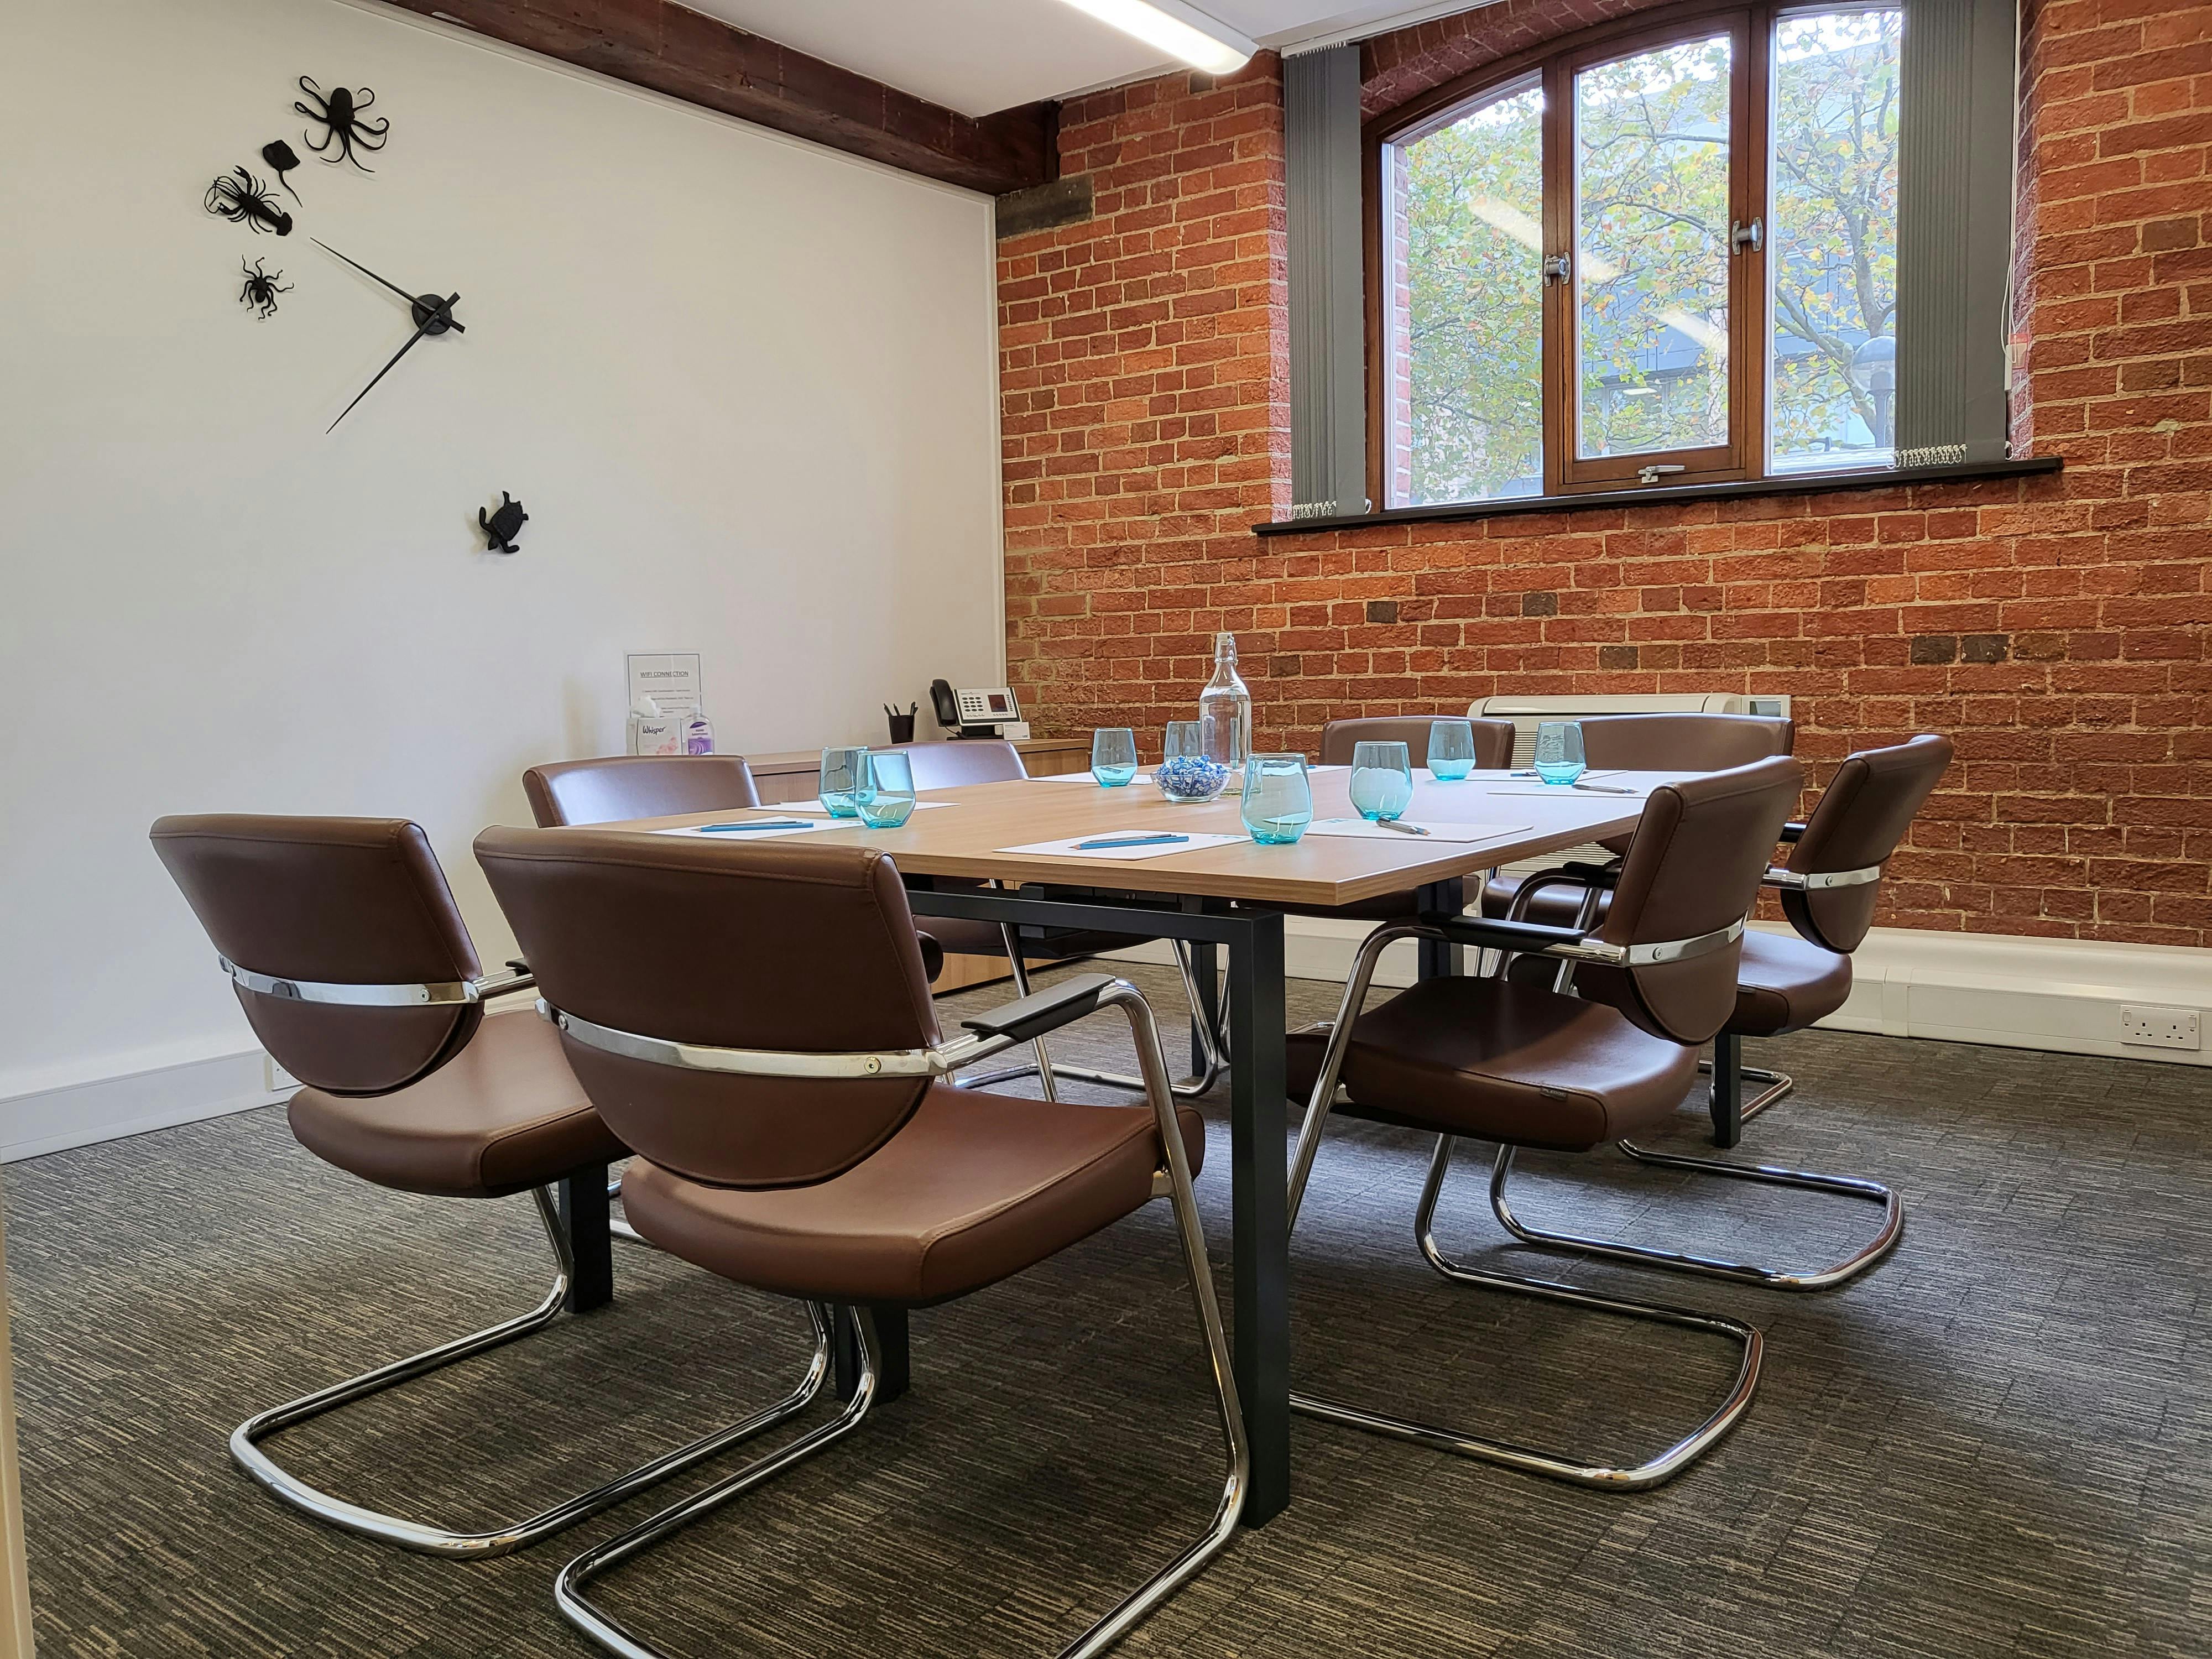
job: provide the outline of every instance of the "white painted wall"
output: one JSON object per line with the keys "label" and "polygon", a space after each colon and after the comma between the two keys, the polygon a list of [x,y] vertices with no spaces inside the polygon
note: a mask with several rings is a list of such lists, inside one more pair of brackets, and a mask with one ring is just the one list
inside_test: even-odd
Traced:
{"label": "white painted wall", "polygon": [[[85,1138],[118,1108],[105,1081],[134,1074],[133,1125],[234,1103],[248,1034],[200,933],[144,841],[157,814],[212,809],[413,816],[429,830],[489,959],[509,944],[466,849],[484,823],[528,821],[518,775],[531,763],[621,749],[625,649],[698,649],[724,748],[785,749],[878,732],[883,701],[924,699],[932,676],[988,684],[1002,676],[991,204],[522,55],[447,27],[348,0],[27,0],[9,9],[0,99],[0,1152]],[[293,235],[257,235],[203,214],[209,179],[278,137],[302,148],[295,76],[374,89],[393,129],[374,178],[306,160]],[[323,429],[409,332],[402,305],[313,246],[312,234],[410,287],[460,294],[466,337],[422,341],[331,437]],[[473,520],[506,488],[532,513],[516,557],[485,554]],[[295,288],[265,323],[237,305],[240,257],[260,256]]]}

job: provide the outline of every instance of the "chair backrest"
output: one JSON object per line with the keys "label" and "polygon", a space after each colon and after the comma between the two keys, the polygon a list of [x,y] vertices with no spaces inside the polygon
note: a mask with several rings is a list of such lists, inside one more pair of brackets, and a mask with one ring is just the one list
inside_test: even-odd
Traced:
{"label": "chair backrest", "polygon": [[924,791],[989,782],[1026,779],[1029,775],[1019,750],[1012,741],[994,738],[966,738],[910,743],[889,746],[908,756],[915,789]]}
{"label": "chair backrest", "polygon": [[[1446,715],[1437,717],[1387,717],[1339,720],[1326,723],[1321,734],[1320,764],[1350,765],[1355,744],[1366,741],[1401,741],[1407,744],[1413,767],[1425,767],[1432,719],[1459,717]],[[1516,728],[1510,720],[1474,719],[1468,721],[1474,731],[1474,765],[1480,770],[1504,769],[1510,767]]]}
{"label": "chair backrest", "polygon": [[762,805],[748,763],[739,755],[598,757],[532,767],[524,773],[524,786],[536,823],[541,827],[587,824],[754,807]]}
{"label": "chair backrest", "polygon": [[[1853,754],[1841,764],[1788,857],[1787,868],[1796,874],[1814,875],[1877,870],[1891,857],[1953,758],[1953,744],[1945,737],[1923,734],[1903,744]],[[1803,938],[1826,949],[1846,955],[1855,951],[1871,927],[1880,890],[1879,878],[1848,884],[1784,890],[1782,900],[1784,913]]]}
{"label": "chair backrest", "polygon": [[1767,757],[1790,754],[1794,746],[1794,722],[1787,718],[1708,713],[1680,713],[1595,716],[1581,720],[1586,763],[1593,769],[1717,771],[1744,766]]}
{"label": "chair backrest", "polygon": [[[880,1053],[929,1047],[939,1036],[927,975],[906,893],[890,859],[868,848],[767,842],[732,845],[701,839],[599,830],[491,829],[477,839],[477,856],[527,957],[544,1000],[562,1013],[623,1033],[676,1043],[806,1054]],[[682,1066],[607,1051],[563,1031],[563,1044],[575,1075],[613,1133],[650,1161],[695,1181],[731,1187],[789,1186],[828,1180],[870,1155],[903,1125],[928,1087],[927,1077],[773,1078]]]}
{"label": "chair backrest", "polygon": [[372,1006],[314,1000],[313,986],[441,987],[472,982],[481,971],[475,949],[423,830],[409,820],[212,815],[162,817],[150,830],[154,847],[222,958],[246,974],[292,988],[256,989],[234,978],[238,998],[258,1038],[280,1065],[302,1082],[337,1095],[386,1094],[419,1081],[458,1054],[478,1029],[483,1006],[477,1000]]}
{"label": "chair backrest", "polygon": [[[1611,904],[1596,937],[1626,947],[1700,939],[1743,921],[1753,907],[1768,860],[1803,786],[1803,770],[1794,759],[1778,757],[1653,790],[1628,848]],[[1644,1030],[1688,1046],[1704,1042],[1719,1030],[1735,1007],[1741,939],[1681,958],[1597,970],[1619,975],[1626,994],[1603,997]]]}

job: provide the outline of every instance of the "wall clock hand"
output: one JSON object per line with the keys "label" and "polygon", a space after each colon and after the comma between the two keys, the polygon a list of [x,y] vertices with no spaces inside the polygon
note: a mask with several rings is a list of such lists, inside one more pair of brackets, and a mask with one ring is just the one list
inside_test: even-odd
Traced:
{"label": "wall clock hand", "polygon": [[336,427],[413,345],[428,332],[443,332],[443,328],[434,328],[432,325],[441,323],[457,329],[460,326],[451,319],[450,308],[460,297],[456,294],[441,301],[430,297],[434,305],[430,316],[423,319],[408,339],[325,431],[327,435]]}
{"label": "wall clock hand", "polygon": [[[319,246],[409,302],[418,322],[425,321],[424,310],[437,304],[435,296],[417,296],[340,252],[318,239],[310,238]],[[448,317],[447,324],[454,331],[465,332],[464,326]],[[444,330],[433,330],[441,333]]]}

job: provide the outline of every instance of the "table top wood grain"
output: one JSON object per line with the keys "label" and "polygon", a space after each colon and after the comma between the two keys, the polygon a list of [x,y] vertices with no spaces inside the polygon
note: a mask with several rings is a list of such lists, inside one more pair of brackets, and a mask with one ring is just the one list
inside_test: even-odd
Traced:
{"label": "table top wood grain", "polygon": [[[1408,836],[1384,840],[1308,836],[1294,846],[1262,846],[1246,838],[1233,794],[1206,805],[1170,804],[1149,783],[1106,789],[1093,782],[1032,779],[923,793],[921,800],[950,803],[945,810],[919,810],[898,830],[870,830],[850,819],[806,837],[880,847],[907,873],[1098,887],[1289,904],[1337,906],[1453,878],[1632,830],[1643,810],[1642,792],[1680,774],[1630,772],[1604,775],[1601,782],[1639,790],[1634,796],[1599,793],[1486,775],[1445,784],[1419,774],[1408,821],[1517,826],[1493,839],[1464,843]],[[1064,839],[1170,831],[1236,834],[1238,842],[1141,860],[1006,853],[1002,848]],[[1316,818],[1351,817],[1348,768],[1316,768],[1312,778]],[[751,814],[726,811],[603,824],[607,830],[648,830],[739,820]],[[757,816],[789,816],[769,807]]]}

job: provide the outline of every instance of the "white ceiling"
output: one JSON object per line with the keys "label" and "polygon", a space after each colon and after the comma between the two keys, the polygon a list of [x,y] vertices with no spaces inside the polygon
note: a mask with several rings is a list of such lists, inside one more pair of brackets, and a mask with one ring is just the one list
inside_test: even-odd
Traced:
{"label": "white ceiling", "polygon": [[[976,115],[1127,80],[1173,67],[1146,46],[1058,0],[683,0],[695,9],[963,113]],[[1367,32],[1402,21],[1473,8],[1486,0],[1419,3],[1415,0],[1194,0],[1200,9],[1264,46],[1282,46],[1348,31]]]}

